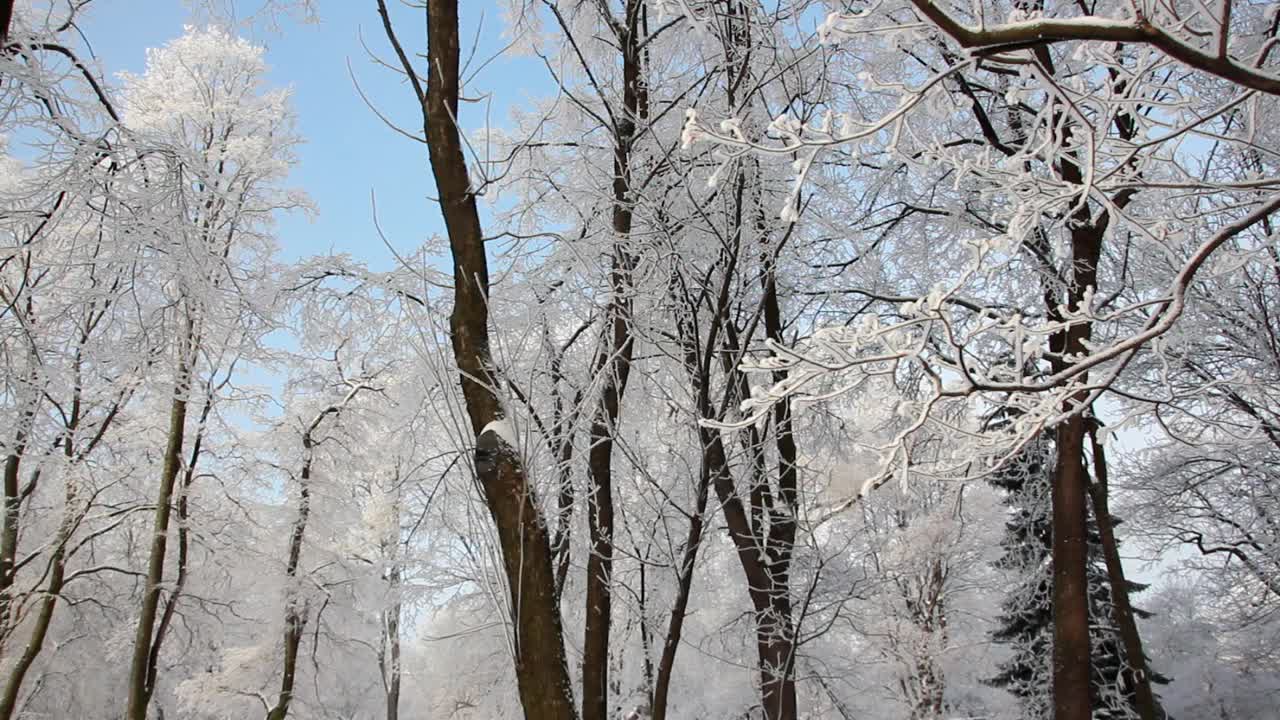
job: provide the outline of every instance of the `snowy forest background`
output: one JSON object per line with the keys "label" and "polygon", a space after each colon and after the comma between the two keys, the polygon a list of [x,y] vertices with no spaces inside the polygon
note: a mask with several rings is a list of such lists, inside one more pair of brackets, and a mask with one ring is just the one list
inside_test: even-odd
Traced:
{"label": "snowy forest background", "polygon": [[[93,56],[90,17],[140,9],[108,0],[0,1],[0,452],[4,457],[0,579],[0,720],[535,718],[1143,719],[1275,719],[1280,696],[1280,207],[1280,16],[1276,4],[1242,0],[937,0],[516,0],[406,4],[363,0],[365,65],[393,75],[415,114],[388,114],[352,84],[334,86],[334,103],[362,103],[423,167],[422,217],[444,218],[439,234],[384,268],[341,253],[284,261],[278,221],[318,209],[290,180],[300,138],[288,89],[270,84],[261,37],[305,32],[324,2],[191,3],[187,33],[149,52],[143,73],[121,73]],[[528,58],[530,95],[504,118],[482,115],[488,88],[470,83],[493,58],[458,23],[485,11],[501,55]]]}

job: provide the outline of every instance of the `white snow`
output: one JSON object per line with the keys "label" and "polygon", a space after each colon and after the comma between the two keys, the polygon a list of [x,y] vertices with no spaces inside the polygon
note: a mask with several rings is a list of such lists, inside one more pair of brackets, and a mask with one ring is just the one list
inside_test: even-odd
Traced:
{"label": "white snow", "polygon": [[483,435],[488,432],[493,431],[507,446],[516,447],[516,435],[515,428],[506,417],[501,417],[485,425],[480,434]]}

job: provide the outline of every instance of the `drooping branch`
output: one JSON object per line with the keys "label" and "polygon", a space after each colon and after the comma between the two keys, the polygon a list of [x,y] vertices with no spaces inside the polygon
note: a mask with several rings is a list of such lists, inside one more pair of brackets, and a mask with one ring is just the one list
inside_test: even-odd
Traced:
{"label": "drooping branch", "polygon": [[1217,76],[1242,86],[1273,95],[1280,95],[1280,77],[1259,69],[1266,58],[1265,49],[1252,67],[1240,63],[1225,53],[1226,43],[1221,44],[1217,53],[1211,54],[1188,44],[1182,39],[1142,16],[1127,19],[1094,17],[1060,18],[1041,18],[988,26],[977,29],[966,26],[953,18],[932,0],[911,0],[912,4],[935,25],[962,45],[980,55],[988,55],[1062,41],[1093,41],[1151,45],[1191,68]]}

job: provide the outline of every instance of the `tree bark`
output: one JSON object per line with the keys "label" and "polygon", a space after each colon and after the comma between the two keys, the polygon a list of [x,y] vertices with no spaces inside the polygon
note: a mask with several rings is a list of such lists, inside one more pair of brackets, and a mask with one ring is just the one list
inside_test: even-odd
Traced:
{"label": "tree bark", "polygon": [[297,584],[310,514],[311,484],[317,440],[315,435],[326,418],[340,415],[346,407],[360,392],[370,387],[364,384],[353,384],[342,400],[326,407],[315,415],[302,434],[302,463],[298,477],[299,501],[289,541],[286,569],[283,645],[284,653],[280,688],[275,705],[268,709],[266,720],[286,720],[293,696],[299,648],[308,619],[308,603],[299,597]]}
{"label": "tree bark", "polygon": [[[1054,636],[1053,672],[1054,720],[1090,720],[1092,716],[1092,658],[1089,628],[1087,565],[1087,475],[1084,465],[1084,451],[1088,390],[1079,390],[1062,404],[1063,413],[1073,413],[1056,428],[1056,460],[1052,494],[1052,536]],[[1068,315],[1091,312],[1085,303],[1097,285],[1098,265],[1109,220],[1108,210],[1102,209],[1095,218],[1087,205],[1080,205],[1068,219],[1071,261],[1066,273],[1065,299],[1061,304],[1045,308],[1049,318],[1062,322],[1065,318],[1059,307],[1065,307]],[[1069,368],[1073,357],[1087,355],[1093,322],[1085,321],[1070,325],[1050,337],[1051,363],[1055,370]],[[1083,185],[1084,174],[1075,156],[1067,153],[1060,162],[1059,173],[1068,184]],[[1043,47],[1036,50],[1038,61],[1052,74],[1052,61]],[[1082,386],[1088,383],[1088,372],[1078,378]]]}
{"label": "tree bark", "polygon": [[1165,715],[1156,698],[1151,685],[1151,678],[1129,593],[1108,504],[1109,486],[1108,471],[1104,448],[1097,435],[1097,424],[1095,420],[1089,427],[1095,481],[1088,486],[1097,521],[1109,579],[1114,610],[1126,656],[1128,684],[1134,688],[1136,706],[1141,720],[1164,720]]}
{"label": "tree bark", "polygon": [[476,440],[475,473],[497,530],[511,604],[517,685],[526,717],[530,720],[570,720],[576,717],[566,658],[548,533],[516,447],[512,447],[504,412],[499,400],[488,335],[489,272],[480,222],[456,118],[460,93],[458,7],[457,0],[429,0],[426,6],[428,21],[428,84],[425,90],[394,30],[384,0],[376,0],[385,31],[420,103],[432,170],[452,254],[455,299],[450,319],[451,342],[468,414]]}
{"label": "tree bark", "polygon": [[63,517],[60,523],[53,554],[50,559],[48,569],[48,579],[31,632],[21,654],[14,664],[4,685],[3,694],[0,698],[0,720],[10,720],[16,710],[21,689],[27,673],[42,650],[60,595],[65,583],[68,548],[68,544],[82,516],[75,513],[78,492],[74,483],[68,483],[65,491]]}
{"label": "tree bark", "polygon": [[6,45],[8,41],[9,30],[11,23],[15,4],[15,0],[0,0],[0,47]]}
{"label": "tree bark", "polygon": [[22,440],[20,435],[17,445],[5,459],[3,483],[3,530],[0,534],[0,622],[6,631],[1,637],[6,637],[10,628],[10,616],[18,544],[21,500],[19,486],[19,478],[22,455],[24,451]]}
{"label": "tree bark", "polygon": [[1055,480],[1052,491],[1053,612],[1054,616],[1053,640],[1054,720],[1091,720],[1091,659],[1086,568],[1087,558],[1087,529],[1083,459],[1084,418],[1077,413],[1057,428],[1056,448],[1057,454]]}
{"label": "tree bark", "polygon": [[[26,402],[13,436],[13,442],[5,459],[3,481],[3,528],[0,532],[0,628],[0,648],[4,647],[9,633],[13,630],[11,612],[16,571],[17,549],[20,533],[22,496],[20,481],[22,462],[26,452],[28,435],[31,431],[38,408],[38,395]],[[35,368],[37,360],[34,347],[28,344],[28,360]],[[37,373],[33,368],[28,375],[27,382],[32,387],[36,386]]]}

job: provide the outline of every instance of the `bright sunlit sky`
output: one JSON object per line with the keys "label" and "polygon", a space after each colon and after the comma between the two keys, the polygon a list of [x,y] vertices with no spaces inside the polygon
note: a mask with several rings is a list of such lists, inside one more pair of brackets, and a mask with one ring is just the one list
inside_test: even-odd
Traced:
{"label": "bright sunlit sky", "polygon": [[[330,252],[349,253],[383,270],[394,261],[374,227],[371,194],[376,195],[378,221],[388,240],[400,251],[408,251],[444,228],[431,197],[433,190],[426,148],[390,130],[359,97],[352,75],[379,110],[410,130],[421,133],[421,117],[411,91],[400,76],[376,64],[360,42],[394,64],[373,0],[317,0],[319,23],[304,24],[288,18],[280,20],[278,30],[237,28],[239,33],[266,47],[272,85],[292,88],[300,133],[306,142],[298,150],[299,164],[290,179],[291,186],[307,191],[319,212],[313,220],[299,213],[281,218],[279,238],[285,260]],[[160,46],[179,36],[193,17],[184,0],[94,0],[81,26],[111,82],[121,70],[140,74],[145,69],[146,49]],[[486,116],[501,125],[510,107],[531,97],[546,80],[538,59],[499,57],[487,66],[466,90],[471,97],[488,94],[488,105],[477,103],[463,110],[466,129],[482,127]],[[468,0],[462,7],[463,37],[478,40],[477,64],[505,46],[501,9],[494,0]],[[389,2],[401,40],[408,52],[425,52],[424,12],[411,9],[394,0]]]}

